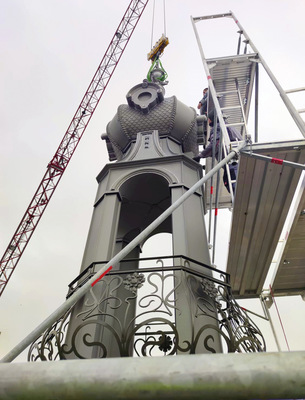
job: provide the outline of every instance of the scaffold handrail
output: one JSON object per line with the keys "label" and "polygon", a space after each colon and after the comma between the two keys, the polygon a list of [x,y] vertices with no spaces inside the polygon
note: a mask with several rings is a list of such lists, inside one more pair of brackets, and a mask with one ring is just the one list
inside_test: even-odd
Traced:
{"label": "scaffold handrail", "polygon": [[305,137],[305,123],[292,103],[287,95],[286,91],[282,87],[270,69],[258,50],[236,17],[232,11],[230,11],[231,16],[239,28],[242,32],[245,38],[253,50],[253,51],[257,53],[259,61],[264,68],[266,72],[270,78],[272,82],[278,91],[282,99],[288,110],[295,122],[303,136]]}

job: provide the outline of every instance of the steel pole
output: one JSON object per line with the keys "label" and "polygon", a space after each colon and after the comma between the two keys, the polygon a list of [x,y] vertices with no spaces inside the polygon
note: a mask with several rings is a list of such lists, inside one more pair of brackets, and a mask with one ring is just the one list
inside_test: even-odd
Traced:
{"label": "steel pole", "polygon": [[244,141],[240,146],[230,152],[220,163],[197,182],[174,203],[168,208],[145,229],[115,256],[80,288],[60,306],[47,318],[25,338],[4,357],[0,361],[1,362],[9,362],[13,360],[47,329],[53,324],[72,306],[80,299],[82,298],[95,282],[102,275],[112,266],[116,265],[147,237],[186,200],[194,193],[214,174],[236,155],[246,144]]}
{"label": "steel pole", "polygon": [[[218,170],[216,180],[216,187],[215,204],[214,225],[213,244],[212,261],[213,265],[215,265],[215,261],[216,241],[217,219],[218,210],[219,196],[220,172],[220,170]],[[222,154],[223,150],[221,146],[219,144],[218,156],[218,164],[221,159]],[[220,144],[221,142],[223,145],[222,137],[222,133],[220,130],[219,143]],[[214,131],[216,126],[216,132],[217,130],[217,123],[216,125],[214,120]],[[216,142],[216,138],[215,136],[213,142]],[[227,164],[225,168],[229,169]],[[216,133],[215,131],[214,134]]]}
{"label": "steel pole", "polygon": [[256,64],[255,84],[255,121],[254,128],[255,132],[254,136],[254,140],[257,144],[258,140],[258,110],[259,92],[259,64]]}
{"label": "steel pole", "polygon": [[224,143],[225,141],[226,146],[230,146],[230,141],[226,126],[224,121],[218,100],[217,95],[212,79],[210,75],[210,71],[202,48],[197,29],[195,25],[194,19],[195,18],[191,17],[191,20],[199,49],[204,68],[207,78],[210,92],[212,96],[214,104],[219,121],[220,126],[223,133]]}
{"label": "steel pole", "polygon": [[68,360],[56,362],[0,364],[0,398],[8,400],[41,399],[82,400],[118,400],[126,399],[143,400],[167,400],[171,399],[180,400],[198,399],[211,400],[219,399],[226,400],[271,399],[303,399],[305,383],[305,351],[299,352],[231,354],[222,354],[178,355],[174,357],[156,357],[92,359],[84,360]]}
{"label": "steel pole", "polygon": [[294,168],[305,170],[305,164],[302,164],[275,158],[268,156],[261,155],[256,153],[244,151],[245,152],[242,152],[243,155],[254,158],[264,161],[269,162],[276,164],[287,166]]}
{"label": "steel pole", "polygon": [[[209,214],[209,226],[208,237],[208,241],[209,247],[211,244],[211,235],[212,215],[212,207],[213,195],[214,187],[213,189],[214,180],[214,176],[212,176],[210,182],[210,195]],[[217,117],[218,116],[214,115],[214,122],[213,120],[214,126],[214,134],[213,132],[214,137],[212,145],[212,160],[211,169],[213,169],[215,165],[216,142],[217,130]],[[210,127],[209,122],[208,120],[207,123],[207,127]],[[216,137],[215,134],[215,127],[216,129]]]}

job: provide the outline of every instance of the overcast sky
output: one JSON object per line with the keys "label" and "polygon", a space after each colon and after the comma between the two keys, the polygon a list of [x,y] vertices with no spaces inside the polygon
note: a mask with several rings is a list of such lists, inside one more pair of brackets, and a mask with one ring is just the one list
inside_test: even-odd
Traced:
{"label": "overcast sky", "polygon": [[[45,172],[46,166],[53,156],[129,3],[128,0],[1,0],[0,27],[0,88],[1,137],[0,154],[0,253],[3,254]],[[148,5],[95,113],[49,205],[0,301],[0,357],[5,354],[46,317],[65,299],[68,283],[78,275],[97,186],[95,178],[108,160],[105,144],[99,139],[120,103],[125,103],[126,92],[145,77],[150,65],[146,58],[151,42],[153,0]],[[200,16],[233,11],[285,90],[305,86],[304,67],[305,63],[304,40],[305,33],[304,26],[305,2],[298,0],[217,0],[213,1],[195,0],[166,0],[166,31],[170,44],[165,51],[162,62],[169,75],[169,84],[166,90],[166,96],[176,95],[179,100],[192,107],[196,106],[207,83],[189,16]],[[286,110],[281,106],[278,95],[261,73],[260,126],[260,141],[272,141],[298,139],[302,137]],[[230,18],[217,21],[210,21],[198,26],[207,57],[228,55],[235,53],[237,44],[236,26]],[[297,325],[298,320],[305,320],[305,303],[298,298],[278,299],[291,350],[305,350],[303,335],[304,326]],[[153,44],[164,31],[162,0],[156,0],[156,11]],[[265,323],[260,326],[268,338],[269,350],[276,350],[269,326]],[[296,95],[293,99],[298,109],[305,106],[305,98]],[[220,269],[224,267],[225,258],[222,250],[215,260]],[[224,223],[221,231],[227,234],[228,223]],[[25,360],[27,355],[21,355],[18,360]]]}

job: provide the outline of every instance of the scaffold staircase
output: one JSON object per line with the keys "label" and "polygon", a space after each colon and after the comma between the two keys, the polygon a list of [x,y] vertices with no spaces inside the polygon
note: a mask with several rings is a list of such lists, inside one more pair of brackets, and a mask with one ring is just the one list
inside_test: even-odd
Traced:
{"label": "scaffold staircase", "polygon": [[[233,127],[245,138],[248,134],[248,129],[247,125],[248,121],[251,100],[256,76],[258,70],[257,65],[257,53],[238,55],[230,57],[215,58],[206,60],[210,78],[210,84],[215,88],[216,100],[210,94],[209,106],[209,110],[219,109],[224,122],[224,128]],[[226,190],[222,184],[219,189],[219,195],[217,205],[213,199],[211,204],[213,208],[223,208],[232,207],[233,198]],[[208,195],[214,185],[212,180],[207,184],[206,191],[206,205],[210,206],[210,197]],[[207,160],[206,170],[209,171],[214,163],[212,160]],[[228,148],[229,142],[229,137],[227,140],[224,132],[224,143]],[[219,113],[217,115],[219,120]]]}
{"label": "scaffold staircase", "polygon": [[212,81],[216,92],[216,97],[218,101],[220,109],[225,120],[225,127],[234,127],[239,130],[243,137],[247,134],[247,124],[252,93],[256,70],[256,61],[257,54],[241,55],[231,57],[208,59],[207,63]]}

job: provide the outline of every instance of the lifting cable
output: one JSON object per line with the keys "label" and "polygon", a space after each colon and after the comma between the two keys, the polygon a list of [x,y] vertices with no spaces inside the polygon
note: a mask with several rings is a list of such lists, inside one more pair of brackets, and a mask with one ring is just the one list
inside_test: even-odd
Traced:
{"label": "lifting cable", "polygon": [[[153,11],[152,20],[151,37],[151,44],[150,48],[153,48],[153,40],[154,30],[155,12],[155,1],[157,0],[154,0],[153,3]],[[166,13],[165,4],[165,0],[163,0],[163,35],[166,36]]]}
{"label": "lifting cable", "polygon": [[166,37],[166,15],[165,4],[165,0],[163,0],[163,4],[164,18],[164,34]]}
{"label": "lifting cable", "polygon": [[158,82],[164,85],[168,83],[166,80],[168,76],[167,72],[166,72],[161,63],[160,58],[165,48],[169,43],[168,39],[166,36],[166,21],[165,4],[165,0],[163,0],[163,14],[164,22],[163,20],[164,28],[164,32],[161,37],[153,47],[153,43],[155,14],[155,0],[154,0],[153,5],[152,25],[151,34],[151,51],[147,55],[147,59],[152,62],[152,64],[147,74],[147,78],[148,82]]}
{"label": "lifting cable", "polygon": [[153,46],[153,36],[154,24],[155,8],[155,0],[154,0],[153,5],[153,10],[152,21],[151,36],[151,43],[150,48],[154,47]]}

